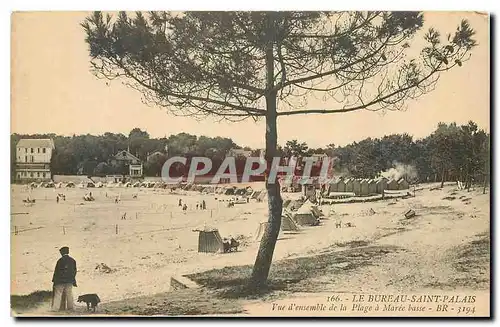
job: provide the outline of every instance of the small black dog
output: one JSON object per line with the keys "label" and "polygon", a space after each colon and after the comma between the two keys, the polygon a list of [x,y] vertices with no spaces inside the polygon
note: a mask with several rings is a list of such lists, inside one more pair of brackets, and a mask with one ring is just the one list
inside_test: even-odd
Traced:
{"label": "small black dog", "polygon": [[85,294],[80,296],[79,295],[77,302],[85,302],[87,305],[87,311],[91,311],[90,310],[91,307],[95,313],[98,303],[102,302],[100,300],[100,299],[97,294]]}

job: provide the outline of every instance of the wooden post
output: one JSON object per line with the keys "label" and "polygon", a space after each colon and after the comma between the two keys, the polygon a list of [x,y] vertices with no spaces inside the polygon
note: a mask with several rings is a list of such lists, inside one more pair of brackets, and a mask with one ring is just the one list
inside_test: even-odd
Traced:
{"label": "wooden post", "polygon": [[63,231],[63,235],[65,235],[65,226],[62,227]]}
{"label": "wooden post", "polygon": [[213,211],[211,208],[210,212],[210,216],[212,219],[213,215]]}
{"label": "wooden post", "polygon": [[15,227],[15,235],[18,235],[18,230],[17,226],[13,226]]}
{"label": "wooden post", "polygon": [[115,233],[118,234],[118,224],[116,224],[115,227]]}

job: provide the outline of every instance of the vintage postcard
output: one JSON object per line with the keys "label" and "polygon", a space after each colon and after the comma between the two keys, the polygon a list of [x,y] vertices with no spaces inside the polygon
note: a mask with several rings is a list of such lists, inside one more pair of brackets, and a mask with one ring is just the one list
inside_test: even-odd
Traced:
{"label": "vintage postcard", "polygon": [[490,317],[490,69],[489,14],[484,12],[326,12],[256,11],[118,12],[16,12],[12,14],[11,63],[11,315],[17,317],[49,316],[62,317],[171,316],[284,317]]}

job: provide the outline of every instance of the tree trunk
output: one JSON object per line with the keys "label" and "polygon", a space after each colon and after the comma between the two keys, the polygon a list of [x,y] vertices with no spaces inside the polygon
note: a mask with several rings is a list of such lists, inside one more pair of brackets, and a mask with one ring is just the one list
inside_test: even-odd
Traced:
{"label": "tree trunk", "polygon": [[[282,209],[282,200],[280,194],[280,188],[277,180],[271,180],[267,178],[266,186],[268,197],[268,201],[269,223],[262,238],[252,273],[251,284],[254,287],[260,287],[266,284],[276,243],[280,229]],[[276,105],[274,105],[274,115],[268,115],[266,118],[266,160],[268,164],[268,171],[276,151],[277,140],[276,117]],[[268,104],[268,114],[271,106]],[[274,95],[274,103],[276,103],[276,98]]]}
{"label": "tree trunk", "polygon": [[483,190],[483,194],[487,193],[486,192],[487,182],[488,178],[488,174],[486,174],[484,175]]}
{"label": "tree trunk", "polygon": [[445,175],[445,168],[443,164],[441,175],[441,187],[442,189],[444,185]]}
{"label": "tree trunk", "polygon": [[[269,214],[268,223],[262,238],[255,262],[250,282],[250,286],[254,288],[260,288],[266,285],[272,261],[273,255],[281,224],[282,206],[282,199],[280,195],[280,187],[277,181],[266,178],[266,186],[268,197],[268,210]],[[274,88],[274,67],[273,44],[270,40],[266,50],[266,71],[267,75],[266,90],[266,151],[265,156],[267,164],[267,172],[269,171],[273,159],[276,155],[277,149],[277,94]],[[269,26],[269,35],[273,34],[272,23]]]}
{"label": "tree trunk", "polygon": [[468,192],[469,188],[469,175],[467,172],[465,175],[465,181],[464,190],[465,188]]}

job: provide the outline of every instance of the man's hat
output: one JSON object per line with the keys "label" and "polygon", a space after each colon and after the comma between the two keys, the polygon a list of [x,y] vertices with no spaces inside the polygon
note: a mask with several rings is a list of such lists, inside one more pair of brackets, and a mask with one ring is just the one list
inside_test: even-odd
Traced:
{"label": "man's hat", "polygon": [[65,246],[63,248],[62,246],[59,250],[60,253],[63,254],[69,254],[69,247]]}

